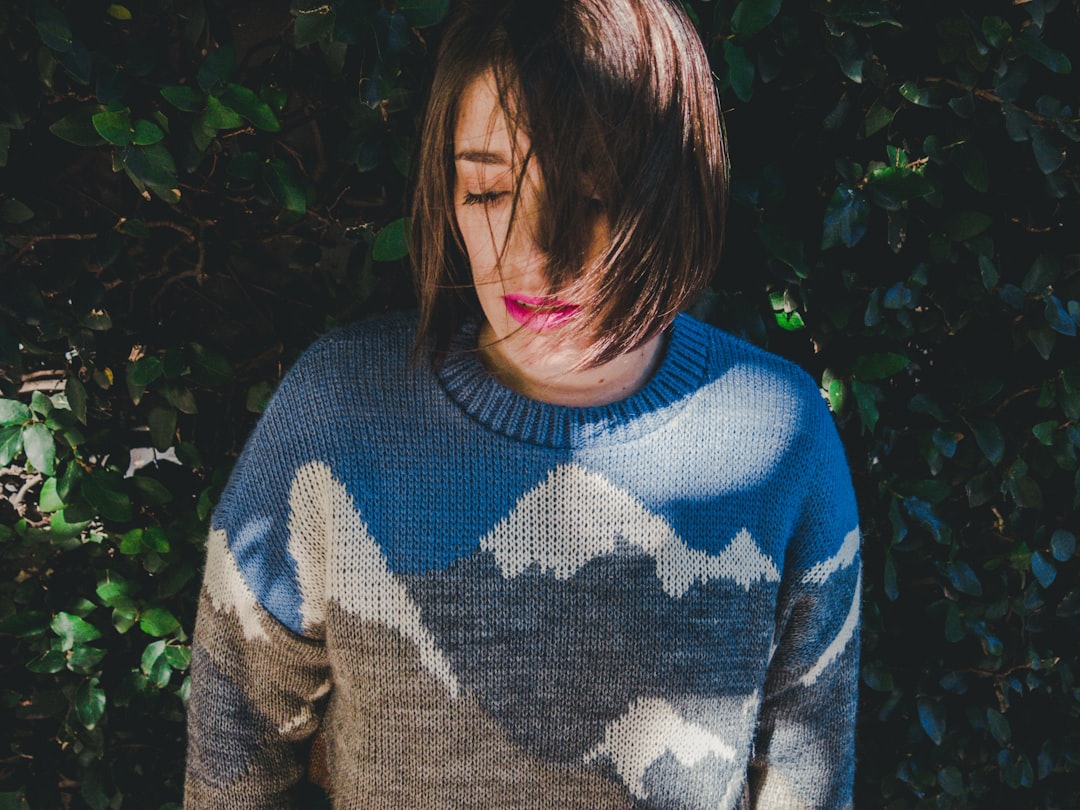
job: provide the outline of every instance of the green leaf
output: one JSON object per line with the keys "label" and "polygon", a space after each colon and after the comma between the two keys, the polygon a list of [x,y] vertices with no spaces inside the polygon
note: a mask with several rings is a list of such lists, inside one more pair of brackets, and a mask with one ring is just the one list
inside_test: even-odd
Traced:
{"label": "green leaf", "polygon": [[175,407],[154,406],[150,411],[147,418],[150,431],[151,445],[159,451],[167,450],[172,444],[175,437],[177,422],[177,411]]}
{"label": "green leaf", "polygon": [[397,219],[391,222],[378,232],[374,241],[372,249],[372,258],[377,261],[395,261],[403,258],[409,254],[409,237],[410,221],[408,217]]}
{"label": "green leaf", "polygon": [[803,242],[787,226],[771,223],[764,223],[758,229],[757,234],[759,239],[770,254],[775,258],[789,267],[801,278],[806,278],[809,273],[805,260]]}
{"label": "green leaf", "polygon": [[908,200],[927,196],[934,192],[934,185],[919,173],[906,168],[887,166],[872,170],[867,176],[865,188],[870,199],[888,210],[897,210]]}
{"label": "green leaf", "polygon": [[902,28],[903,26],[890,12],[883,8],[861,7],[848,7],[837,10],[837,18],[843,21],[850,22],[862,28],[871,28],[883,25],[889,25],[895,27]]}
{"label": "green leaf", "polygon": [[773,21],[780,11],[782,0],[739,0],[731,19],[732,30],[741,36],[748,37],[762,30]]}
{"label": "green leaf", "polygon": [[226,105],[244,118],[251,122],[256,128],[271,132],[280,132],[280,123],[268,104],[263,101],[251,90],[240,85],[229,83],[222,98]]}
{"label": "green leaf", "polygon": [[1011,727],[1008,720],[1000,712],[993,708],[986,709],[987,725],[996,742],[1001,746],[1008,746],[1011,741]]}
{"label": "green leaf", "polygon": [[69,406],[73,414],[78,421],[85,425],[87,422],[87,396],[85,388],[80,380],[74,376],[69,376],[65,382],[65,395]]}
{"label": "green leaf", "polygon": [[1036,551],[1031,556],[1030,564],[1032,572],[1040,584],[1044,588],[1049,588],[1055,580],[1057,575],[1057,570],[1053,563],[1043,555],[1042,551]]}
{"label": "green leaf", "polygon": [[309,3],[315,3],[309,8],[302,8],[297,10],[294,26],[294,45],[298,48],[330,39],[336,19],[336,13],[333,5],[329,3],[319,3],[315,0],[308,0]]}
{"label": "green leaf", "polygon": [[1051,553],[1053,558],[1059,562],[1067,562],[1075,553],[1077,543],[1075,535],[1071,531],[1064,529],[1056,529],[1051,538]]}
{"label": "green leaf", "polygon": [[1026,55],[1045,66],[1054,73],[1067,74],[1071,72],[1072,68],[1071,62],[1065,54],[1049,46],[1034,33],[1027,33],[1022,36],[1016,37],[1013,41],[1014,48],[1020,53]]}
{"label": "green leaf", "polygon": [[36,658],[30,661],[26,666],[28,670],[37,674],[53,674],[61,671],[65,668],[67,661],[67,657],[63,651],[51,649],[44,652]]}
{"label": "green leaf", "polygon": [[306,194],[297,178],[291,165],[280,159],[275,159],[264,165],[262,176],[273,196],[286,210],[301,214],[306,213]]}
{"label": "green leaf", "polygon": [[790,312],[780,311],[774,313],[774,317],[778,326],[786,331],[796,331],[805,328],[805,323],[799,312],[795,311]]}
{"label": "green leaf", "polygon": [[132,143],[134,131],[129,109],[101,112],[92,116],[91,120],[95,130],[107,141],[115,145],[122,146]]}
{"label": "green leaf", "polygon": [[425,28],[439,24],[445,17],[450,5],[450,0],[398,0],[397,6],[399,11],[406,16],[410,25],[416,28]]}
{"label": "green leaf", "polygon": [[220,92],[231,74],[235,61],[234,51],[231,46],[226,45],[209,54],[200,68],[197,75],[197,81],[201,89],[208,94]]}
{"label": "green leaf", "polygon": [[16,400],[0,398],[0,426],[5,425],[18,425],[20,427],[31,419],[31,411],[26,405]]}
{"label": "green leaf", "polygon": [[34,218],[34,211],[17,199],[11,198],[0,201],[0,221],[9,224],[18,225],[29,221]]}
{"label": "green leaf", "polygon": [[853,379],[850,384],[850,388],[855,399],[859,412],[863,430],[872,433],[879,419],[879,411],[876,404],[879,389],[875,386]]}
{"label": "green leaf", "polygon": [[97,471],[82,481],[81,492],[83,497],[97,513],[106,519],[121,522],[131,521],[132,511],[130,497],[123,491],[124,487],[123,479],[118,473]]}
{"label": "green leaf", "polygon": [[728,80],[731,87],[736,96],[740,101],[747,102],[751,100],[753,93],[753,82],[755,74],[755,67],[743,47],[731,40],[725,40],[722,45],[725,61],[728,67]]}
{"label": "green leaf", "polygon": [[141,220],[123,218],[116,227],[117,231],[125,235],[133,238],[144,239],[149,238],[150,234],[149,227]]}
{"label": "green leaf", "polygon": [[160,386],[158,391],[168,403],[178,410],[186,414],[198,414],[197,404],[193,393],[188,387],[174,383],[167,383]]}
{"label": "green leaf", "polygon": [[106,693],[98,686],[99,682],[97,678],[88,678],[76,691],[73,699],[73,703],[79,720],[88,730],[94,729],[104,713],[106,706]]}
{"label": "green leaf", "polygon": [[39,496],[39,510],[45,513],[49,513],[58,511],[64,508],[65,504],[58,494],[57,489],[57,478],[49,478],[43,484]]}
{"label": "green leaf", "polygon": [[120,151],[119,159],[125,170],[137,185],[142,184],[162,200],[173,205],[180,200],[180,192],[177,185],[175,160],[162,142],[147,146],[129,145]]}
{"label": "green leaf", "polygon": [[161,95],[171,104],[182,111],[195,113],[202,112],[206,105],[206,96],[197,89],[187,86],[171,86],[160,89]]}
{"label": "green leaf", "polygon": [[108,571],[105,579],[100,582],[96,589],[96,593],[103,604],[109,607],[128,606],[133,603],[133,596],[136,589],[134,584],[112,572]]}
{"label": "green leaf", "polygon": [[164,371],[164,365],[161,359],[155,356],[145,356],[134,362],[127,365],[125,373],[128,390],[131,399],[135,406],[139,404],[148,386],[162,375]]}
{"label": "green leaf", "polygon": [[948,100],[950,94],[941,87],[922,88],[910,81],[902,84],[899,89],[901,96],[909,102],[918,106],[934,109],[944,107]]}
{"label": "green leaf", "polygon": [[867,112],[864,119],[864,135],[868,138],[890,124],[893,120],[897,111],[894,107],[888,105],[883,100],[878,99],[870,108]]}
{"label": "green leaf", "polygon": [[167,645],[164,652],[164,655],[170,666],[174,669],[184,671],[189,667],[191,659],[191,652],[190,647],[185,646]]}
{"label": "green leaf", "polygon": [[133,475],[131,479],[141,503],[152,506],[160,506],[171,502],[173,498],[172,494],[166,486],[155,479],[141,475]]}
{"label": "green leaf", "polygon": [[120,547],[121,553],[127,555],[138,555],[146,552],[167,553],[170,549],[170,544],[163,530],[158,527],[151,527],[144,529],[134,529],[124,534],[121,540]]}
{"label": "green leaf", "polygon": [[50,533],[54,541],[71,539],[80,536],[89,526],[91,521],[74,516],[74,513],[84,514],[85,509],[65,509],[53,513],[50,517]]}
{"label": "green leaf", "polygon": [[825,211],[821,246],[823,250],[842,245],[850,248],[859,242],[865,234],[868,226],[870,206],[863,194],[849,186],[840,186],[833,192]]}
{"label": "green leaf", "polygon": [[926,696],[918,698],[917,704],[919,720],[925,732],[936,745],[940,745],[943,741],[946,729],[946,718],[944,709],[940,701]]}
{"label": "green leaf", "polygon": [[137,145],[151,145],[159,142],[163,140],[165,136],[164,131],[156,124],[144,119],[141,119],[134,122],[134,133],[132,138],[132,142]]}
{"label": "green leaf", "polygon": [[191,352],[190,379],[197,384],[209,387],[220,387],[230,384],[234,377],[232,368],[226,357],[220,353],[208,349],[197,343],[192,343],[190,348]]}
{"label": "green leaf", "polygon": [[887,378],[906,368],[910,363],[910,359],[905,355],[897,353],[873,353],[859,356],[855,361],[852,368],[852,376],[857,379],[865,381],[874,381]]}
{"label": "green leaf", "polygon": [[960,211],[946,218],[945,228],[948,238],[955,242],[967,241],[984,232],[990,227],[993,221],[991,216],[982,212],[970,211]]}
{"label": "green leaf", "polygon": [[213,96],[208,96],[206,110],[202,119],[206,126],[215,130],[240,128],[245,123],[239,113],[224,104]]}
{"label": "green leaf", "polygon": [[19,638],[28,638],[44,635],[49,628],[52,617],[43,611],[33,610],[22,610],[11,614],[0,620],[0,634],[10,635]]}
{"label": "green leaf", "polygon": [[1003,458],[1005,445],[1002,431],[996,423],[988,420],[980,420],[971,422],[971,428],[977,444],[991,464],[995,466],[999,464]]}
{"label": "green leaf", "polygon": [[128,21],[132,20],[133,16],[130,10],[125,6],[118,4],[111,4],[106,9],[106,14],[118,21]]}
{"label": "green leaf", "polygon": [[43,418],[47,418],[54,411],[55,407],[52,401],[47,395],[40,391],[35,391],[32,395],[30,406],[31,411],[39,415]]}
{"label": "green leaf", "polygon": [[1032,429],[1032,434],[1039,440],[1041,444],[1048,447],[1053,444],[1053,435],[1058,427],[1058,422],[1051,420],[1036,424]]}
{"label": "green leaf", "polygon": [[56,447],[52,434],[43,423],[32,423],[22,428],[22,445],[28,461],[37,471],[52,476],[55,472]]}
{"label": "green leaf", "polygon": [[93,123],[93,117],[101,111],[103,107],[95,105],[83,108],[55,122],[49,126],[49,131],[63,140],[78,146],[90,147],[102,145],[107,142],[98,132]]}
{"label": "green leaf", "polygon": [[977,597],[982,595],[983,587],[975,572],[968,563],[962,560],[955,560],[947,569],[948,578],[954,587],[961,592],[968,595]]}
{"label": "green leaf", "polygon": [[1008,42],[1009,38],[1012,34],[1011,26],[1007,23],[999,16],[988,16],[983,18],[981,26],[983,35],[987,42],[990,46],[999,49],[1004,47]]}
{"label": "green leaf", "polygon": [[833,412],[837,414],[842,414],[846,403],[847,390],[843,380],[838,378],[832,380],[828,386],[828,398],[830,407]]}
{"label": "green leaf", "polygon": [[269,403],[274,387],[269,381],[262,381],[251,386],[248,390],[246,398],[246,410],[251,413],[263,413]]}
{"label": "green leaf", "polygon": [[1037,483],[1026,474],[1012,474],[1008,480],[1008,490],[1018,507],[1042,510],[1044,502],[1042,492]]}
{"label": "green leaf", "polygon": [[1045,297],[1044,318],[1053,331],[1072,337],[1077,334],[1076,322],[1072,317],[1062,301],[1055,296],[1051,295]]}
{"label": "green leaf", "polygon": [[81,674],[91,674],[106,656],[106,651],[102,649],[88,645],[76,644],[68,655],[66,666],[70,671]]}
{"label": "green leaf", "polygon": [[938,782],[946,793],[954,797],[964,797],[965,791],[962,772],[955,766],[946,766],[939,771],[937,776]]}
{"label": "green leaf", "polygon": [[50,624],[50,628],[61,639],[63,651],[71,650],[75,644],[89,642],[101,638],[102,634],[93,624],[78,616],[65,612],[58,612]]}
{"label": "green leaf", "polygon": [[180,623],[170,611],[164,608],[157,607],[148,609],[142,613],[139,624],[142,631],[148,635],[159,637],[169,635],[181,627]]}
{"label": "green leaf", "polygon": [[1034,128],[1030,131],[1032,148],[1036,163],[1042,173],[1048,175],[1058,170],[1064,164],[1065,158],[1064,151],[1053,144],[1044,130],[1040,128]]}
{"label": "green leaf", "polygon": [[49,3],[39,1],[35,6],[35,26],[42,41],[45,46],[59,53],[65,53],[71,50],[73,43],[73,35],[66,16]]}
{"label": "green leaf", "polygon": [[146,646],[140,660],[140,667],[144,674],[149,675],[165,653],[167,641],[160,640],[151,643]]}

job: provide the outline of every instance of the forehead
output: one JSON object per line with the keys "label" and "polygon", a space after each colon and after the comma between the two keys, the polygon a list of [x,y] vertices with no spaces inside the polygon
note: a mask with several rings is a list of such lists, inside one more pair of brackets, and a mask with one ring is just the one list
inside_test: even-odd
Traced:
{"label": "forehead", "polygon": [[458,106],[458,111],[454,132],[454,150],[456,159],[468,162],[495,165],[510,165],[514,159],[528,151],[528,139],[519,126],[512,134],[510,123],[500,101],[494,75],[489,70],[472,79],[462,93]]}

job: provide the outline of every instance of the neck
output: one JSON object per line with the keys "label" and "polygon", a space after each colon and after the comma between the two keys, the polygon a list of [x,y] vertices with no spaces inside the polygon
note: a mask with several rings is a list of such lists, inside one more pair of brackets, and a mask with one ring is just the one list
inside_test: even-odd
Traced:
{"label": "neck", "polygon": [[[535,362],[529,362],[529,356],[519,351],[509,351],[504,342],[495,338],[489,325],[484,324],[479,332],[478,348],[483,365],[502,385],[526,397],[549,404],[582,407],[606,405],[629,397],[646,384],[663,356],[664,334],[660,334],[638,347],[600,366],[583,369],[574,369],[571,353],[538,349]],[[563,355],[567,355],[565,362],[558,362]]]}

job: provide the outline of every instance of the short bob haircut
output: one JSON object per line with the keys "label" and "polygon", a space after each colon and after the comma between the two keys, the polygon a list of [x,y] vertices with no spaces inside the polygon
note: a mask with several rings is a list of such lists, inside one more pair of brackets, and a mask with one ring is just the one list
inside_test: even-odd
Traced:
{"label": "short bob haircut", "polygon": [[[466,252],[455,218],[455,135],[459,100],[470,83],[491,70],[511,130],[521,127],[531,145],[518,170],[518,194],[528,161],[537,160],[540,178],[540,227],[535,239],[548,258],[545,274],[551,291],[582,305],[584,314],[564,326],[588,337],[591,348],[580,365],[597,366],[639,346],[661,332],[705,287],[719,259],[726,209],[728,166],[723,126],[711,70],[697,33],[676,0],[461,0],[443,32],[422,133],[412,209],[411,250],[420,308],[419,348],[427,346],[438,363],[463,321],[478,309]],[[601,255],[585,263],[598,202],[608,221],[610,240]]]}

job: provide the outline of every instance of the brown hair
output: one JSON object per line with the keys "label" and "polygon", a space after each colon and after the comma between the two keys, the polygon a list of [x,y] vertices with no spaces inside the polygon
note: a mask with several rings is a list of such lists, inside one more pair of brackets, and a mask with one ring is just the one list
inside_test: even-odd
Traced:
{"label": "brown hair", "polygon": [[[411,251],[420,306],[419,342],[441,357],[465,316],[477,307],[467,257],[456,222],[454,200],[454,135],[460,98],[471,81],[492,70],[507,119],[524,130],[531,142],[526,161],[536,159],[542,184],[541,227],[536,239],[548,258],[546,274],[551,290],[583,303],[586,315],[566,325],[589,335],[593,346],[582,365],[598,365],[638,346],[659,333],[706,286],[719,258],[725,214],[728,167],[723,127],[710,68],[697,33],[677,2],[670,0],[462,0],[444,29],[421,137],[417,182],[412,204]],[[610,223],[610,240],[606,250],[586,267],[582,264],[592,233],[591,200],[583,182],[595,189]]]}

